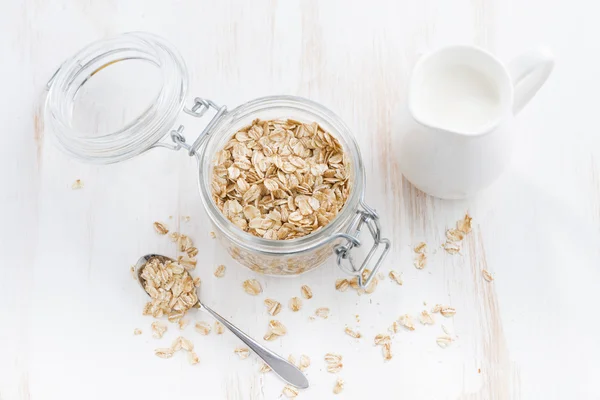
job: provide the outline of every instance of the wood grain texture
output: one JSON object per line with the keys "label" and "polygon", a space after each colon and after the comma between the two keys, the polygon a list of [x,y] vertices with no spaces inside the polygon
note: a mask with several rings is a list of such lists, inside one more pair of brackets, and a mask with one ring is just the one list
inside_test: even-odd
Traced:
{"label": "wood grain texture", "polygon": [[[262,302],[268,296],[286,305],[307,283],[315,293],[296,314],[285,308],[278,317],[288,327],[288,335],[268,344],[283,356],[306,354],[312,359],[307,372],[311,387],[297,398],[332,398],[336,376],[325,371],[324,353],[343,354],[345,390],[338,398],[427,399],[598,399],[600,368],[599,323],[592,310],[599,300],[600,254],[600,139],[595,129],[600,58],[595,50],[600,27],[595,20],[599,6],[590,2],[467,0],[282,1],[135,1],[8,1],[0,15],[0,70],[3,92],[0,102],[3,142],[0,152],[0,200],[4,226],[0,234],[0,400],[139,398],[154,399],[279,399],[284,384],[271,373],[261,375],[255,355],[241,361],[232,351],[240,344],[232,334],[201,336],[190,326],[182,333],[196,344],[201,364],[191,367],[183,356],[163,361],[152,354],[181,333],[172,326],[162,340],[151,339],[149,319],[140,315],[145,298],[129,275],[129,266],[143,253],[175,254],[174,244],[153,232],[152,221],[164,221],[171,229],[191,235],[201,251],[202,300],[251,335],[262,339],[270,319]],[[292,279],[258,276],[234,263],[209,235],[211,228],[197,192],[195,161],[181,153],[155,149],[126,162],[108,166],[83,165],[70,159],[55,147],[43,119],[44,84],[64,59],[89,42],[131,30],[148,30],[165,37],[182,52],[190,72],[190,100],[198,95],[232,107],[259,96],[278,94],[300,95],[322,103],[338,114],[356,134],[367,173],[366,201],[380,212],[385,235],[394,243],[382,270],[403,272],[402,287],[386,278],[370,297],[334,291],[334,280],[344,276],[332,260],[314,272]],[[417,190],[402,176],[398,166],[398,134],[407,118],[405,91],[413,64],[428,50],[457,42],[483,46],[506,60],[545,41],[557,54],[557,68],[545,87],[519,117],[513,165],[490,189],[465,201],[442,201]],[[416,315],[437,303],[453,305],[459,310],[453,319],[435,315],[436,324],[398,333],[392,342],[393,360],[386,362],[372,340],[402,314]],[[445,231],[468,211],[474,216],[475,230],[465,241],[462,255],[450,256],[440,249]],[[424,270],[414,269],[411,247],[422,240],[429,244],[428,263]],[[448,349],[440,349],[435,342],[443,323],[457,338]],[[265,292],[252,298],[241,289],[242,280],[258,278]],[[190,140],[206,123],[182,116]],[[328,320],[308,320],[318,306],[331,308]],[[219,263],[227,266],[226,276],[217,280],[211,273]],[[357,340],[343,333],[346,325],[364,336]],[[487,283],[481,275],[484,268],[494,273],[495,281]],[[196,311],[190,319],[210,321],[209,316]],[[74,192],[70,185],[79,178],[86,186]],[[101,127],[103,115],[94,113],[89,119]],[[135,327],[144,330],[141,336],[132,335]]]}

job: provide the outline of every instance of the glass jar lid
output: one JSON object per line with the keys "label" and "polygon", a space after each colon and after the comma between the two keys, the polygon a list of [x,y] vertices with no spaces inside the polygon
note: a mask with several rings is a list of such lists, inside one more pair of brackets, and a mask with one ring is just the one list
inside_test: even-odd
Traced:
{"label": "glass jar lid", "polygon": [[105,164],[123,161],[148,150],[168,134],[183,109],[188,85],[188,76],[185,63],[176,49],[164,39],[149,33],[133,32],[92,43],[64,62],[48,83],[48,94],[45,107],[45,121],[53,133],[60,147],[71,156],[86,162]]}

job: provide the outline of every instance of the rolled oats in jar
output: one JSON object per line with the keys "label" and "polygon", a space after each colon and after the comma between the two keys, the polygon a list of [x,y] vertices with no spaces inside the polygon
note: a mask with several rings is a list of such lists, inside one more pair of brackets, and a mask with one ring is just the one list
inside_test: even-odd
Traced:
{"label": "rolled oats in jar", "polygon": [[[364,169],[357,144],[348,128],[337,116],[322,105],[300,97],[274,96],[252,100],[230,111],[206,99],[196,98],[190,108],[185,107],[188,79],[185,63],[175,48],[163,39],[148,33],[134,32],[92,43],[64,62],[49,82],[46,106],[46,120],[60,147],[70,155],[86,162],[111,163],[129,159],[154,147],[182,150],[199,161],[199,189],[203,203],[220,241],[235,260],[256,272],[275,275],[297,275],[317,267],[334,255],[342,270],[359,277],[360,286],[367,286],[390,248],[389,241],[381,237],[378,214],[363,202],[364,184]],[[127,60],[145,60],[158,69],[159,95],[130,123],[119,129],[97,136],[74,129],[73,104],[81,88],[99,72]],[[172,129],[182,113],[201,118],[209,111],[215,111],[207,126],[193,142],[187,142],[182,127]],[[361,265],[355,265],[350,255],[354,247],[360,246],[360,232],[367,228],[375,243]],[[362,272],[367,268],[372,271],[363,282]]]}

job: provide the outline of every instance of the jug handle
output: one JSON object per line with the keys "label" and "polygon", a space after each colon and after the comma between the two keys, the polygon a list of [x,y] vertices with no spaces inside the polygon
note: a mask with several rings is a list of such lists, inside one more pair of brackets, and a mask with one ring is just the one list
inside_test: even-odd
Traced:
{"label": "jug handle", "polygon": [[514,91],[513,114],[518,114],[522,109],[533,97],[546,81],[553,70],[554,64],[554,58],[552,53],[549,49],[544,47],[524,53],[516,57],[509,63],[508,70],[512,80]]}

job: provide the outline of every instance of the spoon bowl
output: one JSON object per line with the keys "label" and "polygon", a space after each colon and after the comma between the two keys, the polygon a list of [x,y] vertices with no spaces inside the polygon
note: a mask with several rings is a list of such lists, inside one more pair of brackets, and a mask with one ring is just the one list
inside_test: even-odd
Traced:
{"label": "spoon bowl", "polygon": [[[308,380],[300,370],[288,361],[257,342],[253,339],[213,310],[202,303],[198,295],[198,301],[193,307],[201,308],[205,310],[226,327],[241,340],[256,354],[283,380],[293,386],[303,389],[308,388],[309,384]],[[166,256],[155,254],[149,254],[141,257],[136,263],[134,272],[140,286],[148,294],[144,286],[145,281],[141,276],[144,267],[148,261],[156,258],[163,262],[170,261],[174,262],[174,260]]]}

